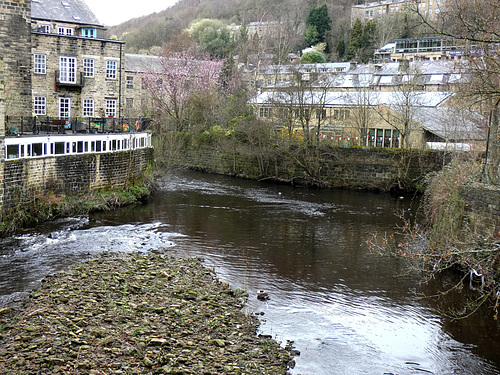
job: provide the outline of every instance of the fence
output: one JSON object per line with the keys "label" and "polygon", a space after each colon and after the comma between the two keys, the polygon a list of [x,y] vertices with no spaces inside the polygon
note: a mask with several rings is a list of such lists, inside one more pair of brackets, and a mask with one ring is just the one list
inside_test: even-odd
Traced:
{"label": "fence", "polygon": [[127,133],[142,132],[148,130],[150,119],[142,117],[98,118],[93,117],[60,119],[47,116],[5,116],[5,136],[19,136],[45,134],[90,133],[88,134],[103,133]]}

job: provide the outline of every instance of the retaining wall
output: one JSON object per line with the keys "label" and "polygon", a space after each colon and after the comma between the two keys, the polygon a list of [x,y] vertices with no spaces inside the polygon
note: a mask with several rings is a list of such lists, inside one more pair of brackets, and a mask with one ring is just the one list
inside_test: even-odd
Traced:
{"label": "retaining wall", "polygon": [[[443,159],[447,157],[442,151],[413,151],[409,156],[410,162],[403,168],[398,167],[401,150],[383,149],[339,148],[325,148],[320,150],[316,168],[320,177],[317,181],[333,187],[337,187],[389,191],[396,183],[403,172],[409,180],[417,184],[430,172],[440,170],[444,164]],[[241,176],[260,179],[274,179],[283,181],[298,182],[302,179],[307,181],[307,174],[297,161],[307,159],[300,151],[291,153],[278,151],[263,155],[257,150],[253,152],[247,148],[236,148],[231,151],[212,149],[190,150],[174,159],[174,165],[186,167],[217,173]]]}
{"label": "retaining wall", "polygon": [[0,181],[3,193],[0,197],[1,211],[3,214],[25,200],[32,198],[35,192],[46,193],[50,191],[60,194],[76,195],[105,187],[123,187],[132,177],[141,178],[153,160],[153,148],[144,148],[128,151],[124,151],[111,153],[74,155],[13,160],[5,160],[3,164],[3,175]]}

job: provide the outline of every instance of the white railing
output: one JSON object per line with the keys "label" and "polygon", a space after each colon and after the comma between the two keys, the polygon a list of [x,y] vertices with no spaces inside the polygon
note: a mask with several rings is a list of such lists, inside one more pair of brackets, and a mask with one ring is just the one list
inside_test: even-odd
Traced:
{"label": "white railing", "polygon": [[137,149],[151,147],[151,133],[124,133],[122,134],[75,135],[55,135],[24,137],[9,137],[5,138],[5,160],[9,160],[31,158],[38,158],[52,156],[58,156],[94,153],[109,153]]}

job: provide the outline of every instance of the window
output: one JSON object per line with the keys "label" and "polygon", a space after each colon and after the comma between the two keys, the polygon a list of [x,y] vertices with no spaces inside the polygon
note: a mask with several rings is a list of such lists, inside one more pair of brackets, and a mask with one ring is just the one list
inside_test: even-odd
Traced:
{"label": "window", "polygon": [[260,108],[260,117],[263,118],[268,118],[272,117],[272,110],[271,108],[263,107],[265,108]]}
{"label": "window", "polygon": [[39,96],[35,96],[34,98],[33,96],[33,114],[36,115],[46,115],[46,97]]}
{"label": "window", "polygon": [[117,62],[113,60],[108,60],[106,63],[106,79],[116,79],[117,75]]}
{"label": "window", "polygon": [[71,36],[74,35],[74,31],[73,28],[63,27],[58,27],[58,34],[61,35]]}
{"label": "window", "polygon": [[134,101],[134,99],[132,98],[126,98],[126,107],[129,109],[133,109]]}
{"label": "window", "polygon": [[94,59],[90,58],[84,58],[83,63],[83,73],[84,77],[94,77]]}
{"label": "window", "polygon": [[97,38],[97,29],[93,28],[82,28],[81,31],[81,36],[89,38]]}
{"label": "window", "polygon": [[335,109],[334,111],[333,118],[336,120],[345,120],[349,118],[350,116],[350,112],[349,110],[341,109]]}
{"label": "window", "polygon": [[63,83],[76,83],[76,58],[70,57],[65,57],[61,56],[59,64],[59,81]]}
{"label": "window", "polygon": [[326,117],[326,109],[316,109],[316,119],[320,120],[324,120]]}
{"label": "window", "polygon": [[279,118],[283,119],[287,119],[289,115],[289,111],[288,108],[279,108],[279,113],[278,111],[279,115],[278,113]]}
{"label": "window", "polygon": [[50,25],[41,25],[38,27],[38,31],[42,33],[50,33]]}
{"label": "window", "polygon": [[83,106],[82,104],[83,109],[82,113],[83,117],[94,117],[94,100],[92,99],[83,99]]}
{"label": "window", "polygon": [[373,147],[387,147],[400,148],[400,134],[398,130],[392,129],[375,129],[371,128],[373,129],[369,129],[368,136],[368,140],[367,145]]}
{"label": "window", "polygon": [[63,97],[59,98],[59,118],[62,119],[69,119],[70,115],[70,99],[68,98],[61,98]]}
{"label": "window", "polygon": [[115,99],[108,99],[106,100],[106,104],[105,113],[106,117],[116,117],[117,108],[116,103],[117,105],[117,100]]}
{"label": "window", "polygon": [[134,77],[132,76],[127,76],[126,79],[126,84],[127,88],[132,89],[133,89],[134,83]]}
{"label": "window", "polygon": [[34,73],[37,74],[46,74],[46,55],[44,54],[34,54]]}

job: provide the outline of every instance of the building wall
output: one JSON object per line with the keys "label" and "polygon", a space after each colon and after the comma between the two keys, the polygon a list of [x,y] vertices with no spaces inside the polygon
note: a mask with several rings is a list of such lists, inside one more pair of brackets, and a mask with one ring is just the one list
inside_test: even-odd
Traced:
{"label": "building wall", "polygon": [[[117,99],[117,118],[121,115],[120,109],[123,74],[123,43],[116,41],[50,34],[33,33],[32,54],[41,54],[46,55],[46,74],[33,74],[33,96],[39,96],[46,97],[47,108],[46,115],[53,117],[59,117],[59,98],[63,97],[71,99],[71,110],[70,117],[83,117],[82,103],[83,99],[94,99],[94,117],[105,117],[106,99]],[[59,69],[59,60],[61,56],[76,57],[76,63],[77,83],[82,87],[65,85],[56,86],[56,73]],[[83,62],[85,58],[94,59],[94,77],[83,77],[80,82],[80,73],[83,73]],[[106,67],[107,61],[116,61],[117,65],[116,79],[106,79]]]}
{"label": "building wall", "polygon": [[31,9],[31,0],[18,0],[14,1],[0,1],[0,55],[4,63],[2,71],[4,76],[3,82],[3,98],[5,115],[14,115],[12,116],[24,115],[31,112],[31,29],[30,25]]}
{"label": "building wall", "polygon": [[123,81],[123,85],[124,89],[123,92],[122,115],[125,117],[151,117],[151,98],[143,87],[142,81],[144,74],[141,72],[125,71]]}
{"label": "building wall", "polygon": [[[415,6],[412,0],[392,0],[391,2],[387,1],[365,2],[367,3],[352,6],[351,11],[351,27],[358,18],[363,24],[371,20],[377,20],[384,17],[391,16]],[[441,2],[445,2],[441,0],[420,0],[418,6],[419,12],[432,20],[437,18],[437,14],[441,11]]]}
{"label": "building wall", "polygon": [[122,188],[132,177],[139,178],[144,174],[153,160],[153,148],[146,148],[112,153],[78,155],[4,161],[4,172],[0,188],[3,193],[0,197],[2,213],[6,213],[17,205],[33,198],[36,193],[45,194],[52,191],[61,194],[76,195],[108,186]]}

